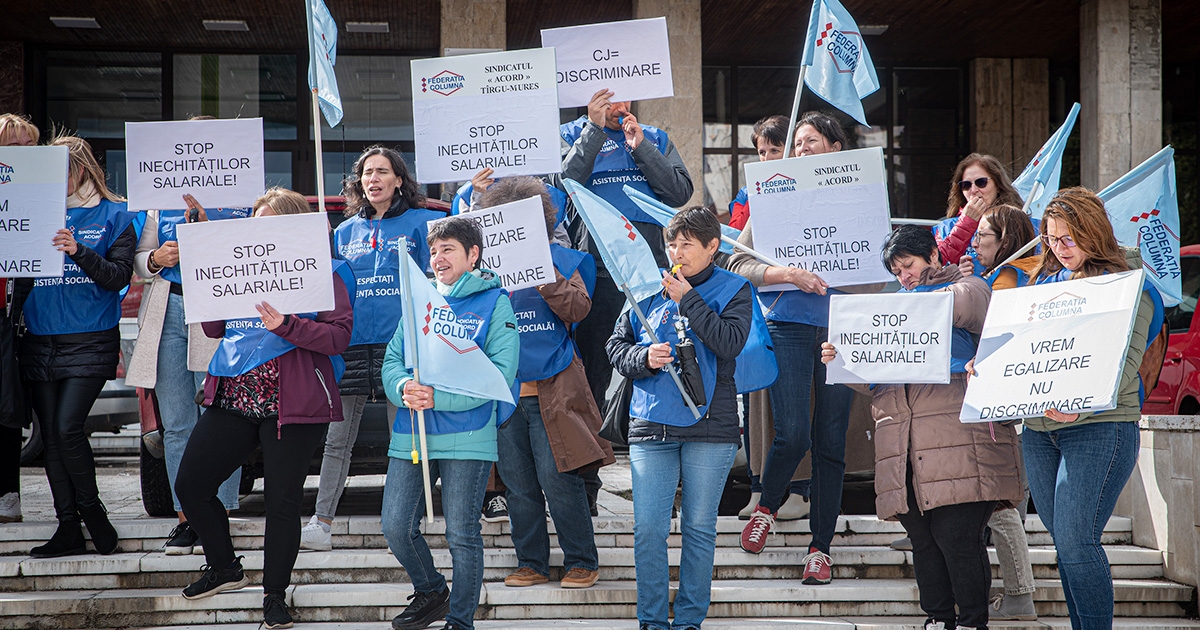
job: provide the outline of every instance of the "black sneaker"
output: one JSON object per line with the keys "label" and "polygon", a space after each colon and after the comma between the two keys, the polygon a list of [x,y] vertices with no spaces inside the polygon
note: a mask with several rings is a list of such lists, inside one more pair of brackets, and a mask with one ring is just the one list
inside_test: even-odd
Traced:
{"label": "black sneaker", "polygon": [[449,611],[449,589],[447,588],[439,592],[415,592],[408,598],[411,602],[402,613],[393,619],[391,627],[395,630],[422,630],[434,622],[443,619]]}
{"label": "black sneaker", "polygon": [[285,602],[283,595],[276,593],[267,593],[264,598],[263,608],[264,626],[269,629],[284,628],[289,628],[293,627],[293,619]]}
{"label": "black sneaker", "polygon": [[509,516],[506,499],[503,494],[496,494],[490,497],[485,497],[485,503],[482,509],[482,517],[484,521],[489,523],[504,522],[509,520]]}
{"label": "black sneaker", "polygon": [[195,531],[191,528],[187,521],[178,524],[171,532],[168,539],[164,545],[165,555],[188,555],[193,553],[194,547],[198,544],[199,540],[198,536]]}
{"label": "black sneaker", "polygon": [[248,585],[251,581],[245,576],[242,566],[241,561],[244,556],[238,556],[226,569],[216,569],[207,564],[202,567],[204,573],[201,578],[184,589],[182,593],[185,598],[190,600],[208,597],[223,591],[240,589]]}

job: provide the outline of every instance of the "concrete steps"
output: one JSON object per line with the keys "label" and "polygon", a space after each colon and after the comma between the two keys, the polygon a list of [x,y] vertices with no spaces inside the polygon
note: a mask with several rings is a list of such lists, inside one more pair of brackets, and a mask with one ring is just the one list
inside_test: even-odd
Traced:
{"label": "concrete steps", "polygon": [[[253,587],[192,602],[179,596],[180,588],[196,578],[204,559],[199,556],[167,556],[159,550],[174,522],[167,519],[116,519],[122,551],[110,556],[90,555],[59,559],[29,559],[26,550],[52,535],[54,523],[0,524],[0,568],[0,627],[43,628],[173,626],[193,624],[256,624],[261,617],[261,588]],[[824,586],[806,586],[799,582],[801,561],[809,541],[807,520],[781,523],[762,554],[750,555],[737,548],[743,521],[719,518],[710,625],[715,628],[771,627],[822,628],[918,628],[921,621],[910,553],[890,549],[886,544],[904,535],[901,525],[863,516],[841,517],[833,550],[835,582]],[[589,590],[559,589],[556,583],[521,589],[504,587],[502,579],[517,566],[506,524],[485,524],[485,583],[478,616],[514,628],[634,628],[636,618],[632,519],[625,517],[595,518],[596,539],[600,552],[601,582]],[[334,521],[334,551],[300,553],[288,597],[299,621],[380,624],[401,612],[411,591],[407,576],[385,547],[377,517],[349,517]],[[1200,628],[1177,620],[1194,603],[1194,588],[1163,581],[1162,553],[1130,545],[1130,520],[1114,517],[1103,534],[1114,573],[1118,616],[1136,620],[1138,628]],[[993,627],[1034,628],[1061,627],[1067,613],[1048,535],[1035,515],[1026,522],[1038,591],[1036,601],[1043,622]],[[262,564],[263,519],[234,519],[235,544],[254,585],[259,583]],[[444,520],[428,526],[436,564],[450,577],[451,558],[444,541]],[[670,536],[672,573],[678,565],[678,534]],[[552,564],[561,563],[561,552],[553,546]],[[595,619],[593,624],[575,624],[566,620]],[[769,625],[751,621],[757,618],[777,619]]]}

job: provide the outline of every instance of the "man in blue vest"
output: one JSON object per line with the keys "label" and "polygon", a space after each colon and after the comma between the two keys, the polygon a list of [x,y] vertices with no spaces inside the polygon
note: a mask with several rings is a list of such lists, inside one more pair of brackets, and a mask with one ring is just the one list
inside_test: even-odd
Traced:
{"label": "man in blue vest", "polygon": [[[681,157],[665,131],[639,123],[629,110],[630,102],[611,102],[613,92],[603,88],[591,98],[586,116],[561,126],[560,134],[564,142],[562,177],[578,181],[623,213],[649,243],[660,267],[668,267],[661,226],[637,207],[622,191],[623,186],[628,185],[670,206],[679,207],[687,203],[694,191],[691,177]],[[591,253],[597,259],[598,279],[591,311],[576,330],[576,340],[595,401],[603,403],[610,382],[612,369],[604,348],[624,304],[624,298],[607,273],[582,222],[572,213],[568,217],[572,239],[578,249]]]}

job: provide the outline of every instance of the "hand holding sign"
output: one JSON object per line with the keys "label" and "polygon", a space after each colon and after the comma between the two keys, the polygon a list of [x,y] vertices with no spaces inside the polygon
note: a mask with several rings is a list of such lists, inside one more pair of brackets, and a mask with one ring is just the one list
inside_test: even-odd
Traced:
{"label": "hand holding sign", "polygon": [[78,245],[74,237],[74,233],[68,229],[64,228],[57,231],[52,241],[53,244],[58,251],[65,253],[69,256],[75,255],[78,250]]}

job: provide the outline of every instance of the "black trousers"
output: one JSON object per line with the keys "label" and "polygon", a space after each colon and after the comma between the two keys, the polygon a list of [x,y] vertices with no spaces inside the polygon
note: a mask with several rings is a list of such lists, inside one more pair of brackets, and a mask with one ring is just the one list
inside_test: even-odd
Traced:
{"label": "black trousers", "polygon": [[300,542],[303,485],[316,451],[323,445],[327,424],[294,424],[277,427],[276,417],[254,419],[217,407],[210,407],[201,416],[188,441],[176,478],[175,490],[188,521],[203,543],[207,564],[216,568],[228,567],[235,558],[225,507],[217,497],[218,487],[261,445],[264,471],[266,522],[264,549],[263,589],[267,592],[283,593],[289,585]]}
{"label": "black trousers", "polygon": [[20,492],[20,458],[22,442],[22,429],[0,426],[0,496],[15,492]]}
{"label": "black trousers", "polygon": [[38,415],[44,448],[45,468],[53,499],[57,518],[60,522],[79,521],[79,509],[93,507],[99,500],[94,457],[84,427],[89,411],[107,380],[99,377],[82,378],[68,378],[55,381],[29,383],[34,411]]}
{"label": "black trousers", "polygon": [[[996,502],[975,502],[943,506],[920,513],[917,507],[910,468],[908,475],[908,513],[898,516],[912,542],[915,574],[918,587],[921,607],[931,620],[944,622],[947,627],[966,626],[987,630],[988,606],[992,576],[983,532],[995,508]],[[959,611],[956,619],[955,605]]]}

